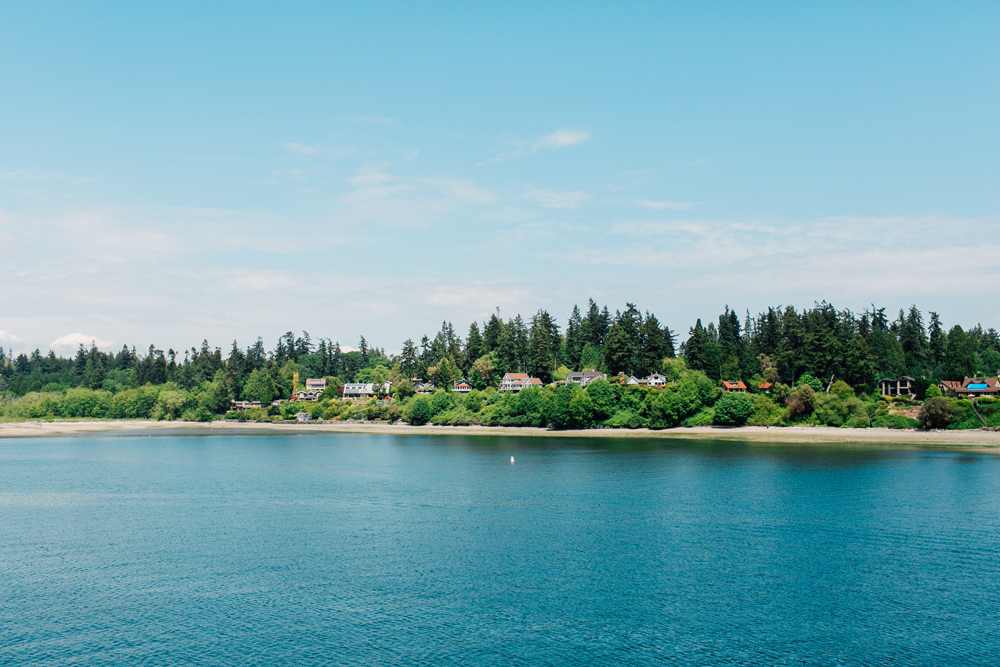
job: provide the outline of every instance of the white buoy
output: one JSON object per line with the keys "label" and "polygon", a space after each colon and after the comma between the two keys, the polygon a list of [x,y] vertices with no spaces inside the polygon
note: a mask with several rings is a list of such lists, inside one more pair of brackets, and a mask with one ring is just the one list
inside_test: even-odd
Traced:
{"label": "white buoy", "polygon": [[510,460],[511,464],[514,464],[515,460],[513,456],[511,456]]}

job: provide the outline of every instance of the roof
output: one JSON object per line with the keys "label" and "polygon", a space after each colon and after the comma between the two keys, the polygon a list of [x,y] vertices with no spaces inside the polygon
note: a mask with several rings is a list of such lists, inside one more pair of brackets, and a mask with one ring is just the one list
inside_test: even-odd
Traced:
{"label": "roof", "polygon": [[538,378],[527,378],[527,379],[530,384],[537,385],[543,385],[542,381]]}
{"label": "roof", "polygon": [[767,389],[772,387],[774,383],[768,382],[763,382],[758,385],[759,390],[760,389]]}
{"label": "roof", "polygon": [[961,385],[960,389],[971,390],[994,389],[1000,388],[1000,379],[993,377],[978,377],[972,378],[966,377]]}
{"label": "roof", "polygon": [[467,383],[463,382],[461,383],[457,383],[453,386],[457,388],[460,387],[469,387],[471,386]]}
{"label": "roof", "polygon": [[746,387],[742,381],[729,381],[723,380],[722,383],[725,388],[730,389],[746,389]]}
{"label": "roof", "polygon": [[505,375],[505,379],[509,379],[520,380],[528,379],[529,376],[525,373],[508,373]]}

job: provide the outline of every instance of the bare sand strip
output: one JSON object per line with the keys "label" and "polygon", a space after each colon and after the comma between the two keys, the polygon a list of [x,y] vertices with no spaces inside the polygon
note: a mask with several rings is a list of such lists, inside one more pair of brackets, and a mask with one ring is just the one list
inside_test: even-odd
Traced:
{"label": "bare sand strip", "polygon": [[1000,432],[974,430],[952,431],[923,431],[880,429],[847,429],[820,427],[789,427],[779,428],[745,427],[736,428],[714,427],[679,428],[662,430],[636,429],[594,429],[555,431],[541,428],[521,427],[445,426],[352,422],[337,422],[284,424],[220,422],[202,423],[187,422],[110,421],[88,421],[16,422],[0,423],[0,438],[21,437],[53,437],[75,435],[203,435],[236,434],[252,435],[357,433],[407,435],[522,436],[557,438],[642,438],[692,440],[731,440],[767,444],[853,444],[875,446],[941,447],[1000,454]]}

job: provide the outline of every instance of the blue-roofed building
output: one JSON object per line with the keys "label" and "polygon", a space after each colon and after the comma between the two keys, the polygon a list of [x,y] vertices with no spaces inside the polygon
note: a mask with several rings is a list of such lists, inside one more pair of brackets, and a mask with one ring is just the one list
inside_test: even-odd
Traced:
{"label": "blue-roofed building", "polygon": [[966,377],[962,383],[945,381],[940,384],[942,391],[948,395],[966,398],[991,397],[1000,397],[1000,380],[996,377]]}

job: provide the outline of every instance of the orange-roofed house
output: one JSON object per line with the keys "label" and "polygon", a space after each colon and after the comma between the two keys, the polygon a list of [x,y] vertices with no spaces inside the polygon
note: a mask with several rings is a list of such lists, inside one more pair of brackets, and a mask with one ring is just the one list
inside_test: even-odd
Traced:
{"label": "orange-roofed house", "polygon": [[722,380],[722,386],[723,390],[727,392],[738,392],[745,393],[747,388],[745,384],[741,381],[730,381]]}
{"label": "orange-roofed house", "polygon": [[758,390],[764,393],[768,394],[772,391],[773,387],[773,383],[769,382],[763,382],[758,385]]}

